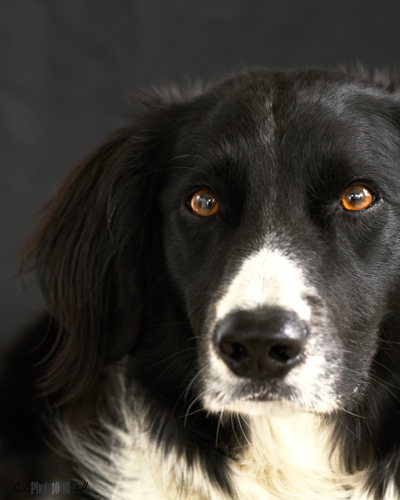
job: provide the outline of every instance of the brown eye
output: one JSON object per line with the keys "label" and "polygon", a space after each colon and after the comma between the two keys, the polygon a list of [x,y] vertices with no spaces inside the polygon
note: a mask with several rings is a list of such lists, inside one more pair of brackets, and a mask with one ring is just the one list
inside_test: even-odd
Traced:
{"label": "brown eye", "polygon": [[193,212],[198,215],[203,216],[210,216],[215,214],[219,210],[219,205],[216,196],[209,190],[204,189],[198,191],[191,197],[190,202],[190,206]]}
{"label": "brown eye", "polygon": [[373,204],[375,198],[369,189],[362,185],[352,185],[344,191],[341,197],[341,206],[346,210],[353,211],[357,211],[365,209],[369,207]]}

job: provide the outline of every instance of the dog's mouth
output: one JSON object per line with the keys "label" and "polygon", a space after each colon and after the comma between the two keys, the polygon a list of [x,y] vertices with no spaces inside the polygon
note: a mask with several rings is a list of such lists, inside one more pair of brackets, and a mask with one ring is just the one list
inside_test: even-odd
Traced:
{"label": "dog's mouth", "polygon": [[224,412],[252,415],[277,416],[282,416],[291,415],[295,413],[321,413],[321,411],[316,412],[309,408],[304,407],[296,403],[286,399],[272,399],[261,397],[252,398],[253,397],[232,403],[225,408]]}
{"label": "dog's mouth", "polygon": [[337,410],[339,408],[337,395],[327,386],[324,391],[302,391],[300,388],[292,386],[283,381],[276,382],[274,381],[256,382],[252,381],[243,384],[239,384],[223,389],[222,384],[209,384],[208,390],[204,391],[203,402],[205,409],[215,413],[230,412],[252,414],[267,414],[279,412],[295,411],[323,413],[324,414]]}
{"label": "dog's mouth", "polygon": [[305,409],[303,402],[297,391],[283,380],[277,379],[254,380],[235,377],[229,383],[225,380],[214,377],[207,384],[208,388],[204,392],[203,400],[205,408],[217,413],[227,411],[242,413],[261,413],[270,412],[273,407],[280,407],[287,405],[294,407]]}

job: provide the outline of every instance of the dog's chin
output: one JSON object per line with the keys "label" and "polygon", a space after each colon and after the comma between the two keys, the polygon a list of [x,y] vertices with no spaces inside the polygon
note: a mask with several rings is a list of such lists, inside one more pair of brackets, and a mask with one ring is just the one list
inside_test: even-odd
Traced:
{"label": "dog's chin", "polygon": [[304,408],[289,401],[281,400],[279,401],[236,401],[226,406],[223,410],[224,411],[250,415],[279,416],[284,416],[311,411]]}
{"label": "dog's chin", "polygon": [[224,403],[212,401],[204,401],[204,408],[210,412],[219,414],[230,413],[259,416],[287,416],[303,413],[311,413],[315,414],[326,415],[337,410],[337,406],[322,404],[320,400],[317,404],[308,406],[284,399],[275,400],[243,399],[239,399],[228,403]]}

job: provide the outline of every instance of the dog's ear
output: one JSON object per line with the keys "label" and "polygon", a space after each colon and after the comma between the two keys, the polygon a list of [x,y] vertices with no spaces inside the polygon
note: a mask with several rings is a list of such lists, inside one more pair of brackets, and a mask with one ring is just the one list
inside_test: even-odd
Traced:
{"label": "dog's ear", "polygon": [[46,375],[39,383],[43,394],[57,394],[56,400],[60,403],[77,397],[87,390],[105,364],[120,358],[129,351],[141,326],[143,301],[151,283],[148,243],[155,216],[153,208],[167,156],[166,148],[172,144],[177,128],[167,116],[173,106],[160,104],[159,99],[154,98],[147,111],[130,126],[116,132],[79,164],[66,179],[59,191],[45,207],[39,226],[24,248],[25,268],[35,268],[54,323],[58,325],[58,333],[54,338],[52,351],[48,357]]}

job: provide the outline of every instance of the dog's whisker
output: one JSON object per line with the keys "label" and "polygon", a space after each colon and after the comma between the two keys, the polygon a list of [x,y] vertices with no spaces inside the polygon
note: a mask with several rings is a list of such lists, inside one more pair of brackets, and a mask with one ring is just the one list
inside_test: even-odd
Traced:
{"label": "dog's whisker", "polygon": [[367,419],[367,417],[359,414],[354,413],[349,410],[348,410],[345,408],[344,408],[341,410],[353,416],[358,418]]}
{"label": "dog's whisker", "polygon": [[195,398],[193,400],[187,409],[184,416],[183,415],[184,423],[184,427],[186,427],[187,420],[188,416],[201,412],[203,409],[202,407],[197,410],[193,411],[195,412],[190,412],[191,408],[198,402],[202,399],[205,393],[203,393],[205,392],[201,393]]}
{"label": "dog's whisker", "polygon": [[181,397],[183,396],[184,401],[186,401],[189,393],[193,386],[193,385],[197,380],[197,379],[201,377],[205,370],[205,368],[203,368],[199,370],[198,371],[194,377],[193,376],[190,382],[187,386],[185,390],[182,394]]}
{"label": "dog's whisker", "polygon": [[215,448],[218,449],[218,443],[219,433],[221,422],[223,418],[224,414],[224,411],[222,410],[219,415],[218,420],[217,429],[216,427],[215,442]]}
{"label": "dog's whisker", "polygon": [[[172,362],[167,366],[160,372],[155,380],[155,382],[157,382],[170,372],[174,373],[174,363]],[[191,359],[193,358],[192,355],[181,356],[179,352],[179,357],[173,361],[177,363],[184,360]],[[153,367],[157,365],[162,363],[162,361],[160,361],[152,365]],[[184,350],[187,351],[192,351],[192,349],[191,348]],[[186,378],[191,375],[185,375],[185,380]],[[151,366],[150,367],[147,368],[147,370],[150,370]],[[172,354],[171,357],[173,356]]]}
{"label": "dog's whisker", "polygon": [[[242,432],[242,434],[247,444],[248,448],[252,450],[252,452],[255,457],[259,457],[259,453],[249,439],[247,434],[243,428],[242,424],[241,419],[245,422],[253,437],[255,433],[254,429],[249,422],[247,418],[242,415],[237,414],[237,420],[239,425]],[[238,440],[237,436],[236,437]]]}
{"label": "dog's whisker", "polygon": [[[186,155],[182,155],[176,156],[167,161],[169,162],[168,163],[178,159],[187,158],[196,158],[201,160],[205,162],[207,164],[205,165],[211,166],[210,162],[206,160],[206,159],[199,155],[187,154]],[[200,171],[201,173],[201,170],[197,170]]]}
{"label": "dog's whisker", "polygon": [[148,366],[149,369],[155,366],[162,364],[166,361],[170,360],[174,358],[178,358],[178,360],[185,359],[186,359],[190,356],[182,356],[183,353],[192,352],[196,352],[197,349],[195,347],[191,347],[189,348],[183,349],[178,352],[172,354]]}
{"label": "dog's whisker", "polygon": [[153,329],[157,329],[162,327],[180,325],[185,325],[190,326],[190,322],[180,321],[176,321],[178,322],[165,322],[157,324],[156,324],[149,326],[145,326],[147,327],[143,328],[143,332],[146,332]]}

